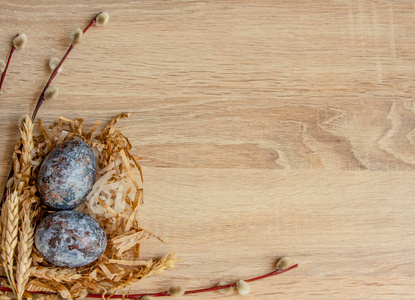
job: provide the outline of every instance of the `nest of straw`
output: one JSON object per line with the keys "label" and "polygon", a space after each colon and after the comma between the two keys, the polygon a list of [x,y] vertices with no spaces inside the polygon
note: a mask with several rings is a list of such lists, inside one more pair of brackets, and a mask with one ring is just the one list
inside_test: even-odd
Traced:
{"label": "nest of straw", "polygon": [[[3,273],[8,280],[3,280],[3,284],[9,286],[19,299],[30,296],[26,291],[40,290],[59,293],[62,298],[76,298],[87,292],[104,294],[108,297],[149,275],[173,268],[178,261],[176,254],[170,253],[161,258],[145,260],[140,259],[140,244],[150,237],[159,238],[139,225],[138,211],[143,202],[143,176],[137,160],[141,159],[131,154],[132,144],[115,126],[118,120],[130,115],[121,113],[99,131],[100,122],[96,122],[87,132],[83,126],[83,119],[72,120],[61,117],[48,128],[39,120],[39,135],[34,136],[33,131],[34,127],[29,117],[25,118],[21,128],[21,138],[16,145],[13,157],[13,175],[7,184],[8,191],[6,199],[2,207],[1,220],[1,256],[3,263]],[[96,261],[88,266],[77,268],[58,268],[46,262],[33,246],[33,237],[36,226],[49,212],[38,197],[35,183],[39,167],[46,156],[57,144],[74,139],[81,139],[91,146],[97,159],[97,178],[93,188],[82,205],[76,209],[96,219],[107,234],[108,244],[104,254]]]}

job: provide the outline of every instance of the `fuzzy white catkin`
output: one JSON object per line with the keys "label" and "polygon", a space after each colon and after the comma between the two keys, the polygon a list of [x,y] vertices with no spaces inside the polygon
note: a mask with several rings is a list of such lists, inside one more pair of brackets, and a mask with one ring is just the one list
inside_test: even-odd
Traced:
{"label": "fuzzy white catkin", "polygon": [[4,72],[6,65],[5,61],[1,59],[0,60],[0,74],[2,74]]}
{"label": "fuzzy white catkin", "polygon": [[170,296],[175,297],[179,297],[185,294],[185,290],[184,286],[173,286],[169,288],[168,293]]}
{"label": "fuzzy white catkin", "polygon": [[19,33],[13,40],[13,44],[16,49],[22,49],[26,46],[27,42],[27,36],[23,33]]}
{"label": "fuzzy white catkin", "polygon": [[46,100],[52,100],[57,98],[59,94],[59,88],[54,86],[51,86],[47,88],[44,94],[45,101]]}
{"label": "fuzzy white catkin", "polygon": [[71,43],[74,44],[79,44],[82,40],[83,35],[83,31],[79,28],[76,29],[76,30],[71,33]]}
{"label": "fuzzy white catkin", "polygon": [[[56,57],[51,57],[51,59],[49,61],[49,68],[50,68],[52,72],[56,69],[60,62],[60,59]],[[58,73],[62,71],[62,67],[60,67],[58,71]]]}
{"label": "fuzzy white catkin", "polygon": [[279,260],[278,261],[276,265],[276,269],[280,270],[284,270],[294,265],[293,259],[291,257],[285,256],[287,257],[283,257]]}
{"label": "fuzzy white catkin", "polygon": [[109,14],[106,12],[102,12],[97,16],[96,21],[96,26],[105,26],[108,22],[109,18]]}
{"label": "fuzzy white catkin", "polygon": [[[234,287],[227,287],[229,288],[220,289],[219,292],[224,295],[232,295],[234,292]],[[222,281],[220,282],[219,282],[218,286],[223,286],[229,284],[223,281]]]}
{"label": "fuzzy white catkin", "polygon": [[247,295],[250,291],[250,287],[248,283],[242,280],[239,280],[236,285],[238,293],[241,295]]}

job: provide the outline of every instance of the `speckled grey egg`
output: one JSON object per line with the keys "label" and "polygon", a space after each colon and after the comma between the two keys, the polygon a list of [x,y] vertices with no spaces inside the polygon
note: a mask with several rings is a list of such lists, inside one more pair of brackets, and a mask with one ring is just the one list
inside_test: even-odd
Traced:
{"label": "speckled grey egg", "polygon": [[72,140],[58,145],[55,149],[50,152],[41,165],[37,181],[37,188],[41,198],[46,205],[55,210],[65,210],[74,208],[83,202],[88,194],[92,189],[96,175],[96,161],[92,150],[88,144],[82,141],[76,140]]}
{"label": "speckled grey egg", "polygon": [[106,248],[107,242],[106,234],[100,226],[98,222],[89,216],[76,211],[69,210],[56,212],[49,215],[41,222],[36,230],[35,237],[35,247],[43,256],[46,261],[58,267],[79,267],[87,265],[99,258]]}

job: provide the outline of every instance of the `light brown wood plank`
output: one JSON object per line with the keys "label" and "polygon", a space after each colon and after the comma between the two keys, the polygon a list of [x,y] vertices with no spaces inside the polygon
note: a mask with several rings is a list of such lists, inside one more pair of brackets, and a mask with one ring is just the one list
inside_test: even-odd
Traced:
{"label": "light brown wood plank", "polygon": [[[5,59],[9,50],[9,42],[16,32],[24,31],[30,39],[27,48],[16,53],[0,95],[0,185],[4,185],[11,160],[10,156],[18,135],[17,119],[32,108],[49,75],[47,63],[51,56],[61,57],[69,45],[69,32],[84,25],[100,10],[109,11],[111,18],[107,27],[91,29],[65,62],[63,71],[53,83],[61,88],[59,98],[44,105],[38,116],[49,124],[59,115],[74,118],[83,117],[90,126],[97,119],[105,122],[120,112],[133,112],[132,117],[119,123],[131,141],[144,169],[145,205],[140,213],[143,225],[164,239],[166,244],[150,241],[143,244],[143,257],[154,257],[174,250],[184,260],[175,270],[143,280],[133,291],[159,291],[179,282],[190,288],[207,287],[223,279],[232,281],[269,272],[278,256],[292,255],[301,266],[291,273],[253,283],[252,292],[246,299],[410,299],[414,296],[415,230],[414,220],[415,138],[415,7],[413,1],[189,1],[96,1],[89,3],[66,1],[38,1],[31,4],[18,0],[0,2],[0,58]],[[218,292],[186,297],[192,299],[220,299]]]}

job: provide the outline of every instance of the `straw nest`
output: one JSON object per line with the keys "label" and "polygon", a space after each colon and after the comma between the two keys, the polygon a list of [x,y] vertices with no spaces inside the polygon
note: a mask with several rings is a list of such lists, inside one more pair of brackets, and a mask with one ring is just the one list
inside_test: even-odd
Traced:
{"label": "straw nest", "polygon": [[[7,184],[8,190],[6,199],[2,207],[1,220],[1,255],[3,266],[2,272],[8,280],[3,280],[3,284],[9,286],[19,298],[30,297],[25,290],[52,291],[59,293],[62,298],[75,298],[86,292],[106,294],[107,297],[125,288],[149,275],[173,268],[178,261],[174,253],[169,253],[162,258],[145,260],[140,259],[140,243],[151,237],[160,239],[139,225],[138,211],[143,202],[142,173],[136,157],[131,154],[132,146],[127,137],[114,127],[118,120],[130,115],[121,113],[99,131],[100,122],[96,122],[90,130],[86,131],[83,127],[83,119],[72,120],[61,117],[48,128],[39,120],[39,135],[34,136],[33,131],[34,126],[27,115],[21,126],[21,138],[16,145],[13,157],[13,175]],[[59,268],[47,263],[33,246],[33,238],[35,227],[48,213],[47,208],[40,202],[35,184],[39,167],[47,154],[58,144],[73,139],[79,139],[88,143],[92,148],[97,159],[97,178],[93,188],[82,205],[76,209],[96,219],[107,234],[108,244],[104,254],[96,261],[88,266],[77,268]]]}

